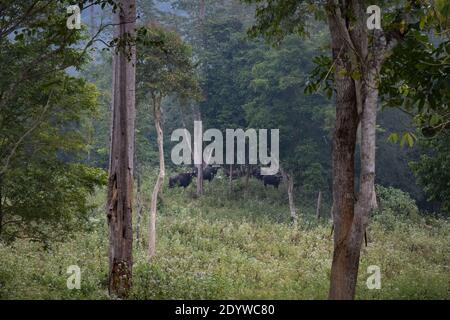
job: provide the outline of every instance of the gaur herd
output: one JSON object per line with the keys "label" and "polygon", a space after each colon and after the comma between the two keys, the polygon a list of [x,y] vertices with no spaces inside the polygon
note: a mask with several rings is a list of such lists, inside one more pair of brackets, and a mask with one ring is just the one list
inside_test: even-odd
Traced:
{"label": "gaur herd", "polygon": [[[261,175],[260,168],[254,168],[251,170],[247,171],[240,169],[235,168],[232,170],[228,167],[223,167],[224,175],[229,178],[231,173],[232,179],[236,179],[243,176],[247,175],[255,178],[263,182],[264,186],[273,186],[277,189],[283,178],[279,175],[269,175],[265,176]],[[169,178],[169,188],[180,187],[186,188],[192,183],[193,177],[197,177],[198,169],[194,168],[192,171],[188,172],[180,173],[176,175]],[[222,167],[208,166],[203,169],[203,180],[207,180],[211,182],[217,174],[218,170]]]}

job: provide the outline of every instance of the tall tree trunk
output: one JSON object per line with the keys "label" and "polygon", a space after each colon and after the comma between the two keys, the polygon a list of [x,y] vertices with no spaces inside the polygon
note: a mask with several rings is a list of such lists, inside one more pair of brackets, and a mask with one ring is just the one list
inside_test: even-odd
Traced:
{"label": "tall tree trunk", "polygon": [[[368,54],[365,82],[363,108],[361,116],[361,164],[360,187],[357,208],[360,207],[365,211],[364,215],[368,216],[370,212],[378,207],[376,196],[375,183],[376,144],[376,129],[377,111],[379,95],[379,88],[378,77],[387,52],[393,49],[398,41],[392,41],[388,43],[382,31],[378,30],[374,30],[372,34],[372,44],[370,48],[370,54]],[[364,218],[363,224],[368,225]]]}
{"label": "tall tree trunk", "polygon": [[158,195],[162,188],[164,182],[165,172],[164,154],[163,141],[163,132],[161,118],[161,96],[160,96],[153,99],[154,113],[154,119],[155,127],[157,134],[157,141],[159,153],[159,173],[153,191],[151,201],[151,205],[149,227],[149,236],[148,255],[149,260],[155,255],[156,251],[156,221],[157,207]]}
{"label": "tall tree trunk", "polygon": [[[133,182],[134,129],[135,115],[135,47],[131,49],[131,60],[127,56],[127,52],[121,49],[113,57],[113,83],[112,106],[111,137],[107,207],[107,217],[109,228],[109,293],[122,298],[127,296],[132,284],[132,243],[133,239],[132,220]],[[121,0],[122,10],[118,10],[115,20],[117,24],[115,32],[115,37],[122,37],[126,33],[134,35],[136,10],[134,0]]]}
{"label": "tall tree trunk", "polygon": [[352,65],[349,57],[353,54],[347,43],[349,37],[347,28],[349,21],[338,11],[339,7],[334,7],[334,1],[330,0],[329,14],[328,18],[330,31],[333,57],[335,64],[335,90],[336,118],[333,143],[333,209],[334,249],[331,273],[329,299],[350,299],[354,297],[359,258],[359,249],[356,253],[349,247],[348,238],[352,225],[354,213],[354,159],[357,129],[358,125],[358,109],[355,83],[351,77]]}
{"label": "tall tree trunk", "polygon": [[354,84],[350,80],[336,74],[335,82],[336,88],[336,124],[334,136],[333,159],[333,218],[334,240],[334,250],[331,274],[330,299],[353,299],[359,260],[359,251],[353,252],[349,246],[348,239],[353,220],[354,212],[354,156],[356,139],[357,119],[356,101],[354,98]]}
{"label": "tall tree trunk", "polygon": [[[375,188],[376,119],[378,96],[378,77],[386,52],[392,49],[396,41],[387,42],[385,35],[382,30],[374,30],[370,43],[365,24],[366,20],[365,9],[358,0],[340,1],[338,6],[334,0],[328,0],[328,14],[329,26],[332,40],[333,56],[335,60],[336,118],[333,153],[333,215],[334,237],[334,250],[331,274],[330,299],[354,299],[359,264],[360,250],[370,214],[377,206]],[[354,196],[354,155],[357,128],[360,121],[361,139],[361,166],[358,197]],[[350,77],[356,71],[360,72],[360,77]]]}

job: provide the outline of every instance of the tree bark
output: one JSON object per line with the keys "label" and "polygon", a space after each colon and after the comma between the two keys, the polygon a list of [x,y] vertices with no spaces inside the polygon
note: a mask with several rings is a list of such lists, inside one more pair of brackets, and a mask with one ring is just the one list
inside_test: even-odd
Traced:
{"label": "tree bark", "polygon": [[298,216],[297,211],[295,206],[294,195],[294,182],[291,174],[281,169],[281,173],[285,182],[286,182],[287,186],[288,200],[291,219],[292,222],[294,226],[297,226],[298,222]]}
{"label": "tree bark", "polygon": [[[378,99],[378,77],[386,52],[393,48],[393,43],[387,44],[383,31],[374,29],[370,45],[366,26],[365,9],[358,0],[340,1],[328,0],[328,20],[332,40],[333,56],[336,64],[335,75],[336,103],[336,123],[334,136],[333,159],[333,212],[334,248],[329,299],[354,299],[358,271],[361,246],[371,212],[377,207],[375,188],[376,119]],[[356,140],[356,133],[360,122],[361,134],[361,166],[358,197],[354,196],[354,155]],[[355,71],[359,71],[359,77],[351,77]]]}
{"label": "tree bark", "polygon": [[137,195],[136,199],[137,205],[137,212],[136,231],[136,245],[139,246],[140,244],[140,228],[142,216],[143,203],[141,185],[141,179],[139,173],[137,173]]}
{"label": "tree bark", "polygon": [[328,16],[331,39],[333,58],[335,62],[335,90],[336,118],[333,143],[333,209],[334,249],[331,273],[329,299],[350,299],[354,297],[359,258],[359,249],[356,253],[349,247],[348,238],[352,224],[354,213],[354,158],[358,121],[358,109],[355,83],[351,77],[352,65],[349,57],[353,54],[347,42],[348,34],[344,35],[350,22],[339,13],[339,7],[334,7],[334,1],[329,1],[331,5]]}
{"label": "tree bark", "polygon": [[159,172],[153,191],[151,201],[151,205],[149,227],[149,235],[148,256],[149,260],[155,256],[156,250],[156,221],[157,207],[158,195],[162,188],[164,182],[165,172],[164,154],[163,141],[163,132],[161,118],[161,96],[153,98],[154,118],[155,127],[157,135],[157,141],[159,153]]}
{"label": "tree bark", "polygon": [[[371,52],[368,55],[365,82],[363,108],[361,116],[361,166],[360,187],[357,208],[360,207],[364,210],[370,212],[363,214],[367,216],[378,207],[376,196],[375,183],[376,143],[376,129],[377,111],[379,95],[379,88],[378,77],[387,52],[396,45],[396,40],[388,44],[384,34],[379,30],[375,30],[372,34],[372,44],[370,48]],[[368,221],[363,221],[366,226]]]}
{"label": "tree bark", "polygon": [[[112,106],[111,137],[107,207],[107,217],[109,229],[109,293],[122,298],[127,297],[132,284],[132,243],[133,239],[132,220],[133,185],[134,124],[135,118],[135,47],[131,49],[131,59],[129,59],[124,49],[120,49],[113,57],[113,83]],[[136,9],[134,0],[120,0],[123,10],[118,10],[115,20],[117,24],[115,32],[115,37],[123,37],[126,33],[134,35]]]}
{"label": "tree bark", "polygon": [[316,211],[316,216],[318,220],[320,217],[320,213],[321,201],[322,193],[323,192],[319,191],[317,200]]}

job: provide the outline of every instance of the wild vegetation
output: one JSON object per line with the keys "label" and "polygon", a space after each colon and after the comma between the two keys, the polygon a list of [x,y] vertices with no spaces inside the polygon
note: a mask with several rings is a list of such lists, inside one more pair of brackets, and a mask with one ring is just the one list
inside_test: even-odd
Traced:
{"label": "wild vegetation", "polygon": [[[133,289],[130,298],[141,299],[326,299],[332,255],[331,223],[328,216],[317,220],[313,207],[300,207],[299,227],[294,229],[289,223],[289,212],[284,187],[264,189],[259,181],[252,179],[246,194],[244,181],[238,181],[234,192],[230,195],[226,179],[218,179],[205,186],[205,196],[195,199],[195,187],[191,185],[186,191],[179,189],[164,190],[164,204],[160,206],[158,217],[157,254],[152,263],[148,265],[146,252],[147,238],[146,227],[140,235],[140,242],[134,244],[134,262]],[[360,274],[358,280],[357,299],[448,299],[448,278],[450,229],[447,220],[420,216],[418,208],[410,197],[398,190],[383,189],[380,196],[383,210],[375,215],[368,231],[368,246],[362,248]],[[108,271],[107,256],[108,247],[105,215],[103,210],[104,192],[99,192],[90,200],[98,206],[85,230],[72,233],[70,238],[44,249],[40,243],[18,240],[9,246],[1,245],[0,299],[22,298],[31,299],[108,299],[107,282]],[[367,267],[374,264],[382,266],[382,290],[367,290]],[[67,270],[68,265],[79,265],[82,271],[81,290],[66,290]],[[147,182],[142,188],[150,194],[153,184]],[[146,225],[148,218],[141,222]]]}
{"label": "wild vegetation", "polygon": [[[71,1],[3,0],[0,9],[0,299],[354,299],[449,299],[450,250],[449,103],[450,2],[442,0],[371,1],[381,7],[382,30],[367,29],[366,1],[346,0],[309,1],[219,0],[80,0],[82,29],[67,28],[67,7]],[[236,165],[232,166],[176,165],[171,161],[171,132],[182,127],[192,132],[194,121],[201,121],[204,129],[280,129],[280,173],[263,178],[259,166]],[[368,266],[380,266],[382,288],[370,290],[366,284]],[[67,288],[68,266],[80,266],[81,288]]]}

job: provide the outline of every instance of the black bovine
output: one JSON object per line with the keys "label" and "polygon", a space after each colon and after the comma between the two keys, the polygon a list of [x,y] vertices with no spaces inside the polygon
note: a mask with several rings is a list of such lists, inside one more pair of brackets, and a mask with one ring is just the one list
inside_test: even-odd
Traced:
{"label": "black bovine", "polygon": [[177,186],[180,186],[186,188],[192,181],[193,173],[189,172],[190,173],[181,173],[175,176],[169,178],[169,188],[173,188]]}
{"label": "black bovine", "polygon": [[208,180],[210,182],[212,181],[214,177],[217,173],[218,169],[217,167],[206,167],[203,172],[203,178],[204,180]]}
{"label": "black bovine", "polygon": [[[219,168],[217,167],[207,166],[207,167],[203,169],[203,180],[207,180],[210,182],[211,182],[217,173],[217,172]],[[197,176],[198,168],[197,170],[197,166],[194,170],[194,176]]]}
{"label": "black bovine", "polygon": [[281,181],[281,176],[269,175],[265,176],[263,176],[263,178],[264,186],[271,185],[275,187],[275,188],[279,188],[278,187]]}

